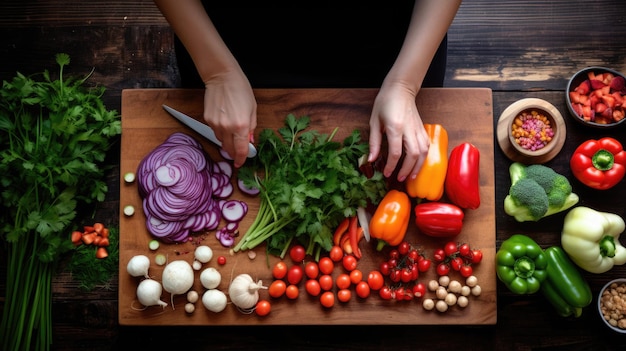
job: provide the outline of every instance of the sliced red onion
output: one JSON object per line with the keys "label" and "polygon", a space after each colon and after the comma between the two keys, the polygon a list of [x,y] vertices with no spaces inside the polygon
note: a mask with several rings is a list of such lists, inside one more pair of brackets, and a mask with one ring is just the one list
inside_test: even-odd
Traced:
{"label": "sliced red onion", "polygon": [[230,233],[233,233],[237,231],[239,224],[239,222],[229,222],[225,225],[224,230]]}
{"label": "sliced red onion", "polygon": [[241,191],[245,194],[252,196],[255,196],[259,194],[260,192],[260,190],[258,188],[254,187],[249,187],[244,184],[243,180],[239,179],[237,181],[237,185],[240,191]]}
{"label": "sliced red onion", "polygon": [[237,200],[227,200],[223,205],[221,210],[223,219],[229,222],[237,222],[241,221],[247,212],[247,206],[244,202]]}

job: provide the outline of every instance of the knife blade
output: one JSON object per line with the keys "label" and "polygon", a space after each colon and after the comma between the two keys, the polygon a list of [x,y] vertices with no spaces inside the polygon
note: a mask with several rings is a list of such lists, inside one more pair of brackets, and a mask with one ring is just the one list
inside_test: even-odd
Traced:
{"label": "knife blade", "polygon": [[[197,132],[204,137],[220,147],[222,146],[221,141],[216,137],[215,133],[211,127],[206,124],[199,121],[194,118],[187,115],[171,107],[164,104],[162,108],[179,121],[190,128]],[[256,157],[257,152],[255,146],[251,143],[249,143],[248,158]]]}

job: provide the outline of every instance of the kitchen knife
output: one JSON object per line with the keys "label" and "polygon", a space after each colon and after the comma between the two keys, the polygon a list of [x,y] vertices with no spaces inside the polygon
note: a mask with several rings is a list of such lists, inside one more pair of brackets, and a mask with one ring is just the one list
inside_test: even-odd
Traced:
{"label": "kitchen knife", "polygon": [[[182,123],[189,127],[220,147],[222,146],[221,140],[219,141],[211,127],[206,124],[199,121],[189,116],[166,105],[161,106],[170,114]],[[251,143],[249,143],[248,159],[249,158],[255,157],[257,153],[255,146]]]}

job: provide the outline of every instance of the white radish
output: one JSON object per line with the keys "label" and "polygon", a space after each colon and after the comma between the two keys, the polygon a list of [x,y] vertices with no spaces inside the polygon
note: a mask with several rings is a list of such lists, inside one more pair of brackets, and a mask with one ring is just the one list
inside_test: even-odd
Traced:
{"label": "white radish", "polygon": [[148,272],[150,264],[150,260],[147,256],[143,255],[137,255],[132,257],[129,261],[127,265],[127,271],[131,276],[136,277],[142,277],[149,278]]}
{"label": "white radish", "polygon": [[259,299],[259,295],[258,291],[261,289],[267,289],[267,287],[263,286],[261,281],[255,282],[249,274],[240,274],[234,278],[229,287],[229,295],[232,302],[239,308],[243,310],[249,310],[255,306]]}
{"label": "white radish", "polygon": [[205,308],[212,312],[218,313],[224,310],[227,304],[227,298],[225,294],[221,291],[217,289],[210,289],[205,292],[202,297],[202,301]]}
{"label": "white radish", "polygon": [[162,274],[162,281],[164,289],[171,294],[171,300],[173,310],[174,308],[174,302],[173,304],[174,295],[179,295],[184,294],[192,288],[194,281],[194,272],[191,265],[187,261],[181,260],[175,260],[166,265]]}
{"label": "white radish", "polygon": [[209,246],[205,245],[200,245],[202,246],[199,246],[195,249],[194,254],[196,260],[202,263],[207,263],[211,260],[213,256],[213,252],[211,248]]}
{"label": "white radish", "polygon": [[201,284],[207,289],[214,289],[218,287],[221,281],[221,274],[216,269],[212,267],[208,267],[201,272],[200,277]]}
{"label": "white radish", "polygon": [[139,283],[136,293],[139,301],[142,305],[147,307],[152,306],[159,305],[163,307],[163,308],[167,306],[167,303],[160,300],[162,292],[162,285],[158,281],[151,279],[145,279]]}

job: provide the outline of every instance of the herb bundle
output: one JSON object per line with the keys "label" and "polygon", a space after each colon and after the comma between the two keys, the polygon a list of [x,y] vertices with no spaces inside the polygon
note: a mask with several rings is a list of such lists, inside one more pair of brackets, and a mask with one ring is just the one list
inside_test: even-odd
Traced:
{"label": "herb bundle", "polygon": [[72,248],[70,228],[80,206],[104,200],[107,190],[104,170],[99,166],[111,145],[110,139],[121,133],[120,117],[116,111],[108,111],[102,101],[103,87],[86,87],[84,83],[90,75],[83,78],[68,78],[63,75],[63,68],[71,62],[68,54],[58,54],[55,59],[59,67],[58,78],[53,79],[47,70],[29,77],[19,73],[10,81],[4,81],[0,93],[0,182],[2,186],[0,220],[0,237],[6,245],[7,259],[7,277],[5,305],[0,326],[1,350],[48,350],[51,343],[51,281],[62,255]]}
{"label": "herb bundle", "polygon": [[359,130],[355,130],[341,143],[332,140],[338,129],[327,135],[314,130],[306,130],[310,123],[310,118],[306,116],[297,119],[293,114],[289,114],[285,121],[285,126],[278,129],[278,135],[272,130],[266,129],[261,132],[259,139],[258,155],[251,164],[243,167],[239,170],[238,176],[247,186],[259,188],[261,197],[259,212],[254,222],[235,247],[235,251],[250,249],[265,242],[269,253],[284,257],[291,243],[295,239],[307,248],[307,253],[319,257],[321,250],[329,251],[332,246],[332,238],[334,229],[344,218],[354,216],[358,207],[366,207],[369,202],[377,204],[387,191],[382,173],[377,172],[369,179],[357,169],[359,158],[367,154],[368,145],[361,142]]}

